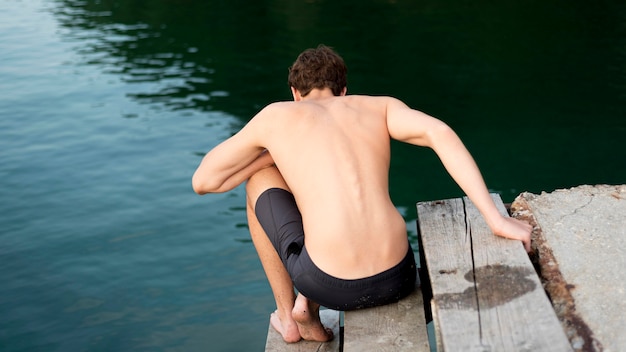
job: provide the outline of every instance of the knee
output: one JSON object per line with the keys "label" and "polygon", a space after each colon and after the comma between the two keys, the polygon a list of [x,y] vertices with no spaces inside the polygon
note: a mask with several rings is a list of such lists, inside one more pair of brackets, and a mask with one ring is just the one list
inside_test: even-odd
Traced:
{"label": "knee", "polygon": [[259,196],[266,190],[272,188],[283,188],[289,190],[281,174],[275,166],[272,166],[259,170],[248,179],[245,184],[246,194],[248,206],[253,208]]}
{"label": "knee", "polygon": [[267,171],[266,173],[267,168],[260,170],[255,173],[246,180],[245,185],[246,194],[250,197],[250,195],[257,195],[261,193],[265,189],[264,184],[268,182],[266,181],[267,177]]}
{"label": "knee", "polygon": [[273,187],[282,188],[289,190],[286,183],[279,170],[275,166],[271,166],[260,170],[255,173],[247,180],[246,185],[246,191],[251,192],[261,190],[261,192],[266,189],[273,188]]}

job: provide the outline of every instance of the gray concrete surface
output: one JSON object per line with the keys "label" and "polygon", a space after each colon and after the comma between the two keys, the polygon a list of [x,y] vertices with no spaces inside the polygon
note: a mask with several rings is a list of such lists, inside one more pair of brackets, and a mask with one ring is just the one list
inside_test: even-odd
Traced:
{"label": "gray concrete surface", "polygon": [[553,302],[574,349],[589,351],[626,351],[626,185],[611,186],[607,185],[583,186],[540,194],[522,193],[512,205],[513,216],[534,222],[533,246],[538,255],[545,287]]}

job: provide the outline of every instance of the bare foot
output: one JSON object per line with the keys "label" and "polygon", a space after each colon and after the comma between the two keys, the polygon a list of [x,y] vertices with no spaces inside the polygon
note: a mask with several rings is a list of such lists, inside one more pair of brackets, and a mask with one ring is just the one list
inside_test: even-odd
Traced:
{"label": "bare foot", "polygon": [[284,341],[288,343],[292,343],[300,341],[301,337],[299,331],[298,326],[292,317],[288,317],[284,323],[284,325],[279,316],[278,310],[277,310],[271,314],[270,319],[270,323],[273,328],[282,335]]}
{"label": "bare foot", "polygon": [[292,316],[296,323],[301,337],[306,340],[325,342],[333,339],[333,335],[332,330],[323,326],[320,320],[319,313],[319,305],[309,300],[301,294],[298,293],[292,313]]}

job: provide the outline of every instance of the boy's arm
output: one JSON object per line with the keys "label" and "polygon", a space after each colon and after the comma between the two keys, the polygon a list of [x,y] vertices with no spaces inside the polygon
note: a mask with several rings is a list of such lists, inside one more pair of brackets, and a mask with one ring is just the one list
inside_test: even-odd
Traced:
{"label": "boy's arm", "polygon": [[269,152],[264,150],[251,162],[239,170],[229,175],[227,174],[220,179],[213,177],[212,170],[210,165],[212,156],[206,155],[193,176],[192,181],[192,185],[195,192],[201,195],[208,193],[219,193],[226,192],[233,189],[248,179],[255,173],[261,169],[271,166],[274,162]]}
{"label": "boy's arm", "polygon": [[226,192],[236,187],[262,168],[268,167],[274,163],[270,153],[262,146],[260,141],[264,132],[263,127],[264,125],[258,115],[236,134],[223,142],[206,154],[193,175],[192,184],[194,191],[199,194]]}
{"label": "boy's arm", "polygon": [[526,251],[530,251],[530,235],[532,228],[529,224],[509,217],[505,217],[500,214],[491,197],[480,172],[474,160],[455,132],[447,125],[441,121],[421,112],[411,109],[399,100],[391,99],[387,107],[387,125],[391,137],[398,140],[416,145],[432,148],[440,159],[447,171],[478,209],[491,229],[496,235],[512,239],[521,240],[524,244]]}

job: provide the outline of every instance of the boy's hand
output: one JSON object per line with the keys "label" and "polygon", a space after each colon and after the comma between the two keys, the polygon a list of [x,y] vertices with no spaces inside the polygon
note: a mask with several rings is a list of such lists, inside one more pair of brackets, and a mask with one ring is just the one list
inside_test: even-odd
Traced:
{"label": "boy's hand", "polygon": [[511,239],[520,240],[523,242],[526,252],[530,252],[531,248],[530,244],[531,238],[532,226],[526,222],[514,218],[502,216],[501,220],[492,229],[495,235]]}

